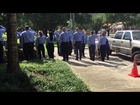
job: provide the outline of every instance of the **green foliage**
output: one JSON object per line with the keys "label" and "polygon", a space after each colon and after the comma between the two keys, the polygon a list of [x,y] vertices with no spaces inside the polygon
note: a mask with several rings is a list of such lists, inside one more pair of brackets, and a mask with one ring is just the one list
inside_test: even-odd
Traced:
{"label": "green foliage", "polygon": [[[127,22],[128,27],[129,26],[131,25],[135,25],[139,26],[139,13],[74,13],[75,15],[75,27],[77,26],[82,29],[82,28],[98,30],[102,27],[103,24],[106,24],[111,23],[111,24],[115,22]],[[53,29],[58,29],[60,27],[66,27],[71,28],[71,27],[70,23],[67,23],[67,21],[70,21],[70,13],[17,13],[17,26],[19,27],[23,27],[27,24],[32,27],[32,29],[36,30],[37,32],[40,29],[44,31],[45,34],[47,34],[47,32],[50,28]],[[6,13],[0,13],[0,22],[3,26],[7,27],[7,20]]]}
{"label": "green foliage", "polygon": [[62,61],[56,60],[36,60],[32,61],[29,62],[25,61],[24,61],[20,63],[20,67],[22,68],[21,72],[19,72],[15,74],[10,74],[6,73],[5,68],[6,70],[6,65],[4,65],[0,66],[0,85],[1,83],[0,91],[3,92],[90,92],[89,88],[75,75],[73,73],[69,67],[68,68],[67,64]]}
{"label": "green foliage", "polygon": [[92,19],[93,23],[91,24],[92,28],[93,29],[97,31],[100,30],[103,23],[104,15],[103,13],[95,13],[92,15]]}
{"label": "green foliage", "polygon": [[140,15],[139,13],[136,17],[136,26],[139,26],[140,28]]}

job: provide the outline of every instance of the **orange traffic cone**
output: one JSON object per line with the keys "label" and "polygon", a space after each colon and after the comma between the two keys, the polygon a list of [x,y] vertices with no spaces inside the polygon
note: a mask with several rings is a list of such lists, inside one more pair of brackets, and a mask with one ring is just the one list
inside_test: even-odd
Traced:
{"label": "orange traffic cone", "polygon": [[131,73],[132,74],[128,74],[129,76],[136,77],[140,77],[140,75],[138,73],[137,65],[136,60],[137,62],[136,58],[134,58],[134,62],[133,67]]}

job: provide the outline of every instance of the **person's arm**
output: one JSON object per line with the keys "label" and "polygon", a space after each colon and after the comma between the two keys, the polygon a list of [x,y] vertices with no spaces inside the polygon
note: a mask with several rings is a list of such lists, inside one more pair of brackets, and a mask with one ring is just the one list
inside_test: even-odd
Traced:
{"label": "person's arm", "polygon": [[24,44],[23,40],[24,42],[23,38],[24,40],[23,35],[23,33],[21,33],[20,38],[20,46],[23,47],[23,42]]}
{"label": "person's arm", "polygon": [[38,34],[37,33],[37,32],[31,29],[30,30],[33,34],[34,35]]}
{"label": "person's arm", "polygon": [[4,26],[0,25],[0,29],[2,33],[6,32],[6,28]]}
{"label": "person's arm", "polygon": [[59,38],[59,40],[60,46],[62,42],[62,38],[63,34],[61,34]]}

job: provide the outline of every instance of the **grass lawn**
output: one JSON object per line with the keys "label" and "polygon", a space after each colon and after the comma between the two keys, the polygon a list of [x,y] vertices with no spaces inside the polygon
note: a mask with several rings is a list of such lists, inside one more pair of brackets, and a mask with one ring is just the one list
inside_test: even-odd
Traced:
{"label": "grass lawn", "polygon": [[35,60],[30,62],[24,61],[20,62],[20,66],[22,70],[18,73],[14,74],[7,74],[5,68],[6,70],[6,64],[0,66],[0,85],[1,83],[0,90],[2,92],[90,92],[90,89],[75,75],[73,73],[70,68],[69,68],[65,62],[57,60]]}

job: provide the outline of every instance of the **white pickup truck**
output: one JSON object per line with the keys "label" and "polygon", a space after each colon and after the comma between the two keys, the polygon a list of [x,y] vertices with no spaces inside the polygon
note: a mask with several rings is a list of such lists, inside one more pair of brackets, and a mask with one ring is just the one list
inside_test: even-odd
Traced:
{"label": "white pickup truck", "polygon": [[112,51],[118,52],[118,53],[126,56],[131,57],[132,61],[134,60],[134,56],[137,60],[137,63],[140,64],[140,30],[119,30],[121,31],[116,31],[116,32],[113,38],[109,37],[108,38],[110,45],[111,52]]}

